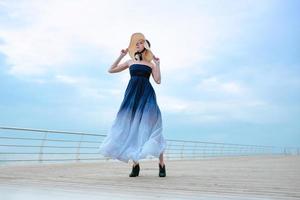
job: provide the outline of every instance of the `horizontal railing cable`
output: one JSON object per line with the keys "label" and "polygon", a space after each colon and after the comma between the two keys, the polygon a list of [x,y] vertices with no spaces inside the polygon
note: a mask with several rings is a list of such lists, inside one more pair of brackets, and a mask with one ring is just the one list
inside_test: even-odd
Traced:
{"label": "horizontal railing cable", "polygon": [[[109,158],[103,157],[99,150],[99,146],[106,135],[106,130],[100,130],[99,133],[75,132],[71,131],[51,130],[26,128],[14,127],[0,126],[0,164],[4,164],[18,162],[43,162],[84,161],[109,160]],[[294,147],[281,147],[262,145],[236,144],[232,143],[208,142],[187,140],[167,139],[167,146],[164,153],[166,159],[199,159],[206,158],[240,156],[263,155],[300,155],[300,148]],[[154,159],[150,155],[149,159]]]}

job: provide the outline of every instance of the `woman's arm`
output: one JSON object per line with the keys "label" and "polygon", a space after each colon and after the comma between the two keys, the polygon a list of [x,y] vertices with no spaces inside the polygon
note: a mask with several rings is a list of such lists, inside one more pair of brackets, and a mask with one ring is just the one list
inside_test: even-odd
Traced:
{"label": "woman's arm", "polygon": [[128,51],[128,49],[125,50],[123,49],[122,48],[120,56],[116,59],[116,60],[111,66],[108,70],[109,73],[116,73],[124,70],[129,67],[129,65],[128,61],[125,62],[121,64],[119,64],[123,57],[125,57]]}
{"label": "woman's arm", "polygon": [[152,72],[152,76],[156,83],[159,84],[161,83],[161,77],[160,66],[160,62],[159,58],[158,58],[154,56],[153,58],[154,58],[153,60],[155,64],[154,66],[153,64]]}

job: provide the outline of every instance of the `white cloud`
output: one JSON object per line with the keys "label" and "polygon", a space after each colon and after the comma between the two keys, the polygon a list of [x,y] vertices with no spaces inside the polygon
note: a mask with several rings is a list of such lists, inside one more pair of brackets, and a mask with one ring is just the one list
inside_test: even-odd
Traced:
{"label": "white cloud", "polygon": [[176,113],[185,111],[188,107],[188,102],[185,101],[177,98],[164,95],[161,95],[159,98],[158,102],[161,109],[162,110],[171,113]]}
{"label": "white cloud", "polygon": [[101,81],[99,84],[99,80],[95,80],[91,78],[87,77],[79,77],[59,74],[58,76],[57,74],[54,81],[68,85],[76,89],[76,90],[79,94],[81,98],[90,99],[94,101],[102,101],[102,100],[116,97],[117,98],[121,98],[123,94],[123,90],[119,87],[123,84],[112,87],[107,88],[103,87],[100,87],[101,83]]}
{"label": "white cloud", "polygon": [[73,77],[64,75],[56,75],[56,79],[59,81],[64,83],[73,85],[74,84],[78,85],[79,80]]}
{"label": "white cloud", "polygon": [[85,46],[92,46],[101,53],[106,52],[104,61],[111,62],[121,49],[128,45],[130,36],[133,32],[142,31],[150,39],[154,53],[161,58],[164,72],[180,69],[185,69],[193,65],[214,57],[213,51],[226,39],[234,37],[238,32],[234,27],[241,25],[243,17],[242,13],[246,10],[255,10],[255,4],[234,2],[230,5],[221,2],[222,6],[234,8],[235,12],[225,15],[220,9],[210,7],[209,4],[190,1],[184,3],[184,10],[180,2],[176,4],[170,2],[152,1],[152,5],[160,4],[153,11],[147,2],[130,0],[126,1],[117,0],[113,1],[82,0],[72,1],[62,1],[54,0],[50,1],[21,1],[17,3],[4,1],[2,8],[14,12],[8,15],[10,21],[23,24],[19,26],[6,25],[7,28],[0,31],[0,36],[6,44],[0,46],[0,51],[5,55],[10,66],[10,73],[17,76],[28,75],[38,76],[53,71],[61,72],[64,68],[71,67],[68,65],[82,55],[76,54],[76,49]]}
{"label": "white cloud", "polygon": [[[86,55],[79,50],[89,48],[99,52],[99,61],[110,64],[117,56],[121,48],[126,48],[131,34],[138,31],[144,32],[151,42],[154,53],[161,58],[161,69],[163,74],[169,73],[175,82],[186,82],[193,78],[196,73],[208,76],[197,85],[190,86],[198,91],[227,94],[240,98],[232,99],[187,100],[189,98],[174,97],[166,93],[160,96],[159,100],[162,110],[172,113],[182,113],[197,121],[221,121],[230,118],[243,118],[253,120],[257,114],[245,114],[249,111],[262,108],[268,104],[249,95],[240,99],[249,89],[237,81],[228,79],[225,81],[213,75],[205,74],[209,69],[203,68],[203,63],[211,59],[215,59],[214,53],[240,34],[245,21],[249,15],[258,16],[264,8],[269,7],[268,3],[252,2],[240,3],[239,1],[211,3],[192,1],[187,1],[183,4],[166,1],[151,1],[151,5],[145,1],[136,1],[132,0],[126,1],[117,0],[111,1],[84,0],[68,1],[50,0],[52,1],[20,1],[13,3],[6,1],[1,6],[7,10],[9,21],[17,25],[4,24],[0,31],[0,37],[4,42],[0,47],[0,51],[6,56],[9,67],[9,72],[13,75],[20,77],[27,76],[40,83],[44,83],[41,77],[46,74],[54,74],[54,81],[68,85],[77,89],[82,97],[103,101],[113,97],[121,99],[129,77],[127,73],[121,74],[118,82],[106,81],[111,84],[103,86],[101,80],[94,80],[89,77],[67,75],[66,69],[72,68],[74,63]],[[179,89],[170,85],[172,91]]]}
{"label": "white cloud", "polygon": [[179,116],[184,116],[185,120],[195,123],[203,123],[210,122],[215,123],[229,121],[233,120],[239,121],[256,122],[254,123],[277,122],[280,117],[273,116],[272,113],[277,112],[280,108],[270,105],[269,103],[262,100],[254,99],[225,99],[217,100],[219,99],[199,100],[190,100],[185,98],[181,98],[174,96],[160,95],[158,104],[159,102],[160,107],[164,112],[175,113]]}
{"label": "white cloud", "polygon": [[242,87],[241,84],[238,83],[234,81],[229,81],[225,82],[218,79],[218,78],[214,76],[212,77],[206,78],[202,80],[201,81],[197,86],[197,90],[198,89],[202,91],[216,92],[217,93],[219,92],[233,94],[239,95],[243,93],[246,88]]}

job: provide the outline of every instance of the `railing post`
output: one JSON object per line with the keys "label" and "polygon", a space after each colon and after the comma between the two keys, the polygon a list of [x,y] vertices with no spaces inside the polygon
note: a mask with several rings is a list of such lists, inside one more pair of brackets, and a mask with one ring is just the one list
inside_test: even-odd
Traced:
{"label": "railing post", "polygon": [[241,156],[242,154],[242,146],[241,145],[237,145],[240,147],[238,147],[239,151],[238,152],[238,156]]}
{"label": "railing post", "polygon": [[196,152],[198,144],[196,141],[194,146],[193,153],[193,158],[196,159]]}
{"label": "railing post", "polygon": [[240,148],[240,155],[243,156],[244,156],[245,146],[241,145]]}
{"label": "railing post", "polygon": [[266,147],[263,147],[262,145],[261,150],[262,151],[261,154],[264,155],[266,154]]}
{"label": "railing post", "polygon": [[43,161],[43,155],[44,145],[48,135],[47,131],[45,131],[44,134],[44,136],[41,142],[41,144],[39,154],[39,159],[38,159],[40,163]]}
{"label": "railing post", "polygon": [[206,142],[203,146],[203,155],[202,153],[203,157],[204,159],[206,152],[206,148],[207,144]]}
{"label": "railing post", "polygon": [[248,146],[247,147],[246,155],[248,156],[250,154],[251,150],[251,146],[250,145]]}
{"label": "railing post", "polygon": [[[8,147],[6,148],[18,147],[27,148],[32,151],[32,148],[37,151],[27,153],[29,151],[19,152],[18,151],[5,153],[6,152],[0,152],[2,158],[11,155],[31,155],[30,159],[19,158],[14,156],[5,162],[29,161],[40,162],[40,163],[48,161],[61,161],[70,160],[75,161],[99,159],[98,157],[89,158],[84,154],[96,154],[99,152],[86,153],[85,148],[95,149],[96,148],[89,145],[85,146],[86,143],[95,143],[95,141],[88,141],[84,140],[86,135],[101,137],[105,135],[87,133],[52,130],[31,129],[27,128],[5,127],[0,127],[0,147]],[[285,147],[257,145],[234,144],[226,143],[192,141],[178,140],[170,140],[167,145],[165,155],[166,159],[184,159],[187,157],[194,159],[204,157],[222,156],[251,155],[275,155],[273,154],[284,156],[295,155],[300,156],[300,148],[296,146],[292,147],[285,146]],[[31,131],[29,132],[39,133],[39,136],[29,137],[7,136],[2,133],[2,130],[25,131]],[[66,138],[56,139],[52,139],[52,134],[69,135],[76,135],[76,140]],[[1,142],[4,139],[8,139],[17,144],[9,144]],[[60,146],[62,141],[64,145],[67,142],[72,142],[73,146]],[[30,144],[24,143],[19,144],[19,141],[30,141]],[[58,155],[51,159],[48,160],[49,155]],[[70,159],[66,159],[67,155],[72,155]],[[72,152],[64,152],[72,148]],[[106,156],[105,160],[110,160],[110,158]],[[0,162],[5,160],[0,157]],[[175,148],[173,149],[172,143],[174,143]],[[81,148],[83,152],[81,157]],[[50,145],[54,142],[54,145]],[[155,159],[153,156],[151,159]]]}
{"label": "railing post", "polygon": [[224,152],[224,144],[221,144],[220,147],[219,157],[222,157]]}
{"label": "railing post", "polygon": [[81,134],[80,140],[79,140],[76,153],[76,161],[79,162],[80,158],[80,151],[81,147],[80,149],[82,141],[84,136],[85,135]]}
{"label": "railing post", "polygon": [[185,146],[185,142],[184,140],[182,145],[181,152],[181,159],[183,159],[183,154]]}
{"label": "railing post", "polygon": [[259,151],[259,154],[262,155],[264,154],[264,147],[260,146],[258,147]]}
{"label": "railing post", "polygon": [[212,157],[215,157],[217,152],[217,148],[218,150],[217,146],[219,145],[215,144],[212,146],[211,153]]}
{"label": "railing post", "polygon": [[274,151],[275,153],[274,148],[273,145],[270,149],[270,155],[274,155],[275,154]]}

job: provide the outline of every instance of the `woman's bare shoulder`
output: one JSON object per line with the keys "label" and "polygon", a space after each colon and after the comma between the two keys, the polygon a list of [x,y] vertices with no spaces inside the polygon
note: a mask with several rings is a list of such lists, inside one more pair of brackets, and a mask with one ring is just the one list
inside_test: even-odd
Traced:
{"label": "woman's bare shoulder", "polygon": [[155,66],[155,64],[151,62],[150,63],[152,70]]}

